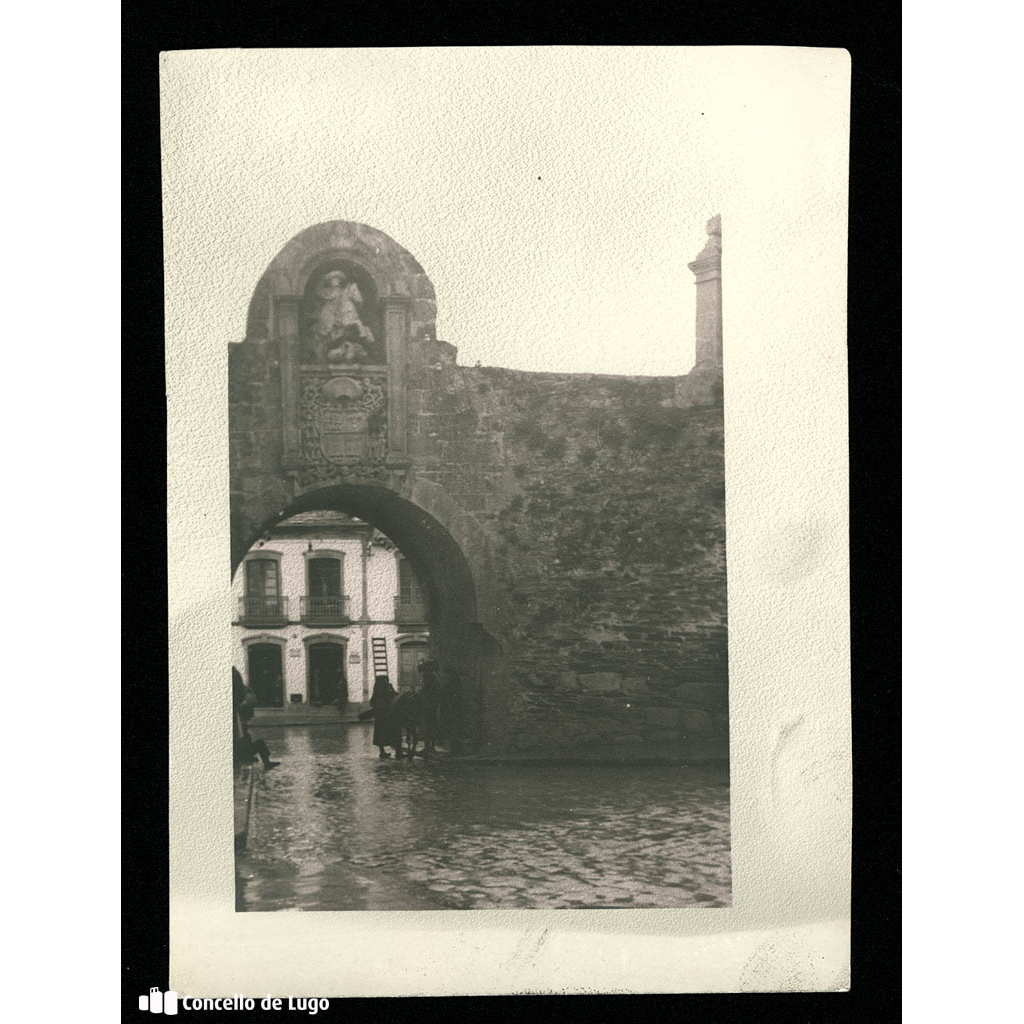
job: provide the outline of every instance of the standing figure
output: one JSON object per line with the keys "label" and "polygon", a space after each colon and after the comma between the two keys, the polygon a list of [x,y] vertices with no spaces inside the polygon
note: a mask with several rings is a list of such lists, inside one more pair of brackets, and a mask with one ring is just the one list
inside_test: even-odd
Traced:
{"label": "standing figure", "polygon": [[424,756],[428,758],[436,752],[436,743],[440,729],[440,710],[442,695],[442,686],[437,661],[429,660],[420,663],[417,669],[422,677],[423,683],[420,692],[420,725],[424,742]]}
{"label": "standing figure", "polygon": [[347,682],[343,675],[338,684],[334,703],[338,709],[340,715],[344,715],[348,707],[349,702]]}
{"label": "standing figure", "polygon": [[394,709],[396,693],[386,676],[377,676],[370,704],[374,714],[374,723],[373,744],[378,747],[380,759],[389,758],[386,748],[391,746],[395,751],[398,758],[403,757],[402,748],[401,728]]}
{"label": "standing figure", "polygon": [[277,767],[281,762],[272,760],[265,740],[261,739],[253,740],[248,729],[248,721],[253,717],[256,698],[251,689],[245,684],[239,671],[234,666],[232,670],[233,684],[233,717],[234,721],[233,740],[234,766],[236,770],[243,764],[252,763],[258,756],[267,770]]}
{"label": "standing figure", "polygon": [[453,753],[458,753],[463,733],[461,687],[461,681],[456,671],[447,666],[444,676],[440,682],[440,697],[437,720],[439,736]]}
{"label": "standing figure", "polygon": [[408,756],[411,758],[415,756],[422,729],[421,720],[422,712],[420,694],[414,689],[409,689],[402,692],[398,697],[395,703],[395,710],[400,740],[404,731],[408,747]]}

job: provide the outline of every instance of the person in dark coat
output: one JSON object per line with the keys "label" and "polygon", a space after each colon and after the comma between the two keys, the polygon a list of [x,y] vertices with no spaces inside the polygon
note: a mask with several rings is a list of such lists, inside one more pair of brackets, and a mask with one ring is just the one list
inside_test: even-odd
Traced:
{"label": "person in dark coat", "polygon": [[386,747],[392,747],[400,759],[402,755],[401,728],[394,710],[394,705],[397,694],[385,676],[378,676],[375,680],[374,690],[370,702],[374,715],[374,723],[373,744],[379,748],[379,758],[389,758]]}
{"label": "person in dark coat", "polygon": [[420,724],[424,741],[424,756],[428,757],[436,752],[436,744],[440,731],[440,711],[442,696],[442,686],[438,664],[433,659],[419,663],[418,670],[423,681],[420,693],[420,707],[421,715]]}
{"label": "person in dark coat", "polygon": [[250,763],[259,757],[262,761],[266,770],[279,766],[280,762],[271,760],[268,746],[263,739],[253,740],[248,730],[248,722],[252,717],[256,699],[251,689],[246,686],[239,671],[234,666],[232,670],[233,684],[233,717],[234,721],[233,742],[234,765],[236,769],[242,765]]}
{"label": "person in dark coat", "polygon": [[457,752],[462,734],[462,711],[460,678],[455,670],[447,668],[441,680],[440,700],[437,717],[438,727],[438,735],[453,753]]}

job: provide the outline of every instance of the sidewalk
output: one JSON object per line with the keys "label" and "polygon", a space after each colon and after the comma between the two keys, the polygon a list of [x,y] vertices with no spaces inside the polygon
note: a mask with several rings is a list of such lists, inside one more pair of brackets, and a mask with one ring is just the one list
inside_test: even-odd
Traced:
{"label": "sidewalk", "polygon": [[359,724],[358,715],[370,706],[366,704],[350,704],[344,713],[340,713],[336,706],[328,706],[292,705],[286,708],[273,708],[261,707],[255,709],[254,717],[249,722],[249,726],[281,726],[337,724]]}
{"label": "sidewalk", "polygon": [[234,843],[236,854],[244,850],[247,845],[255,797],[255,784],[257,776],[263,769],[258,763],[242,765],[234,776]]}

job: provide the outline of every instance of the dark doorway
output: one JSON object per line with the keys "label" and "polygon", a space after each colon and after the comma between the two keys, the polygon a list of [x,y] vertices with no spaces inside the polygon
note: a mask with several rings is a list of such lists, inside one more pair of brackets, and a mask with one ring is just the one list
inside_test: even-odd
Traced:
{"label": "dark doorway", "polygon": [[421,681],[418,670],[419,663],[428,659],[428,647],[426,643],[420,642],[410,642],[399,646],[398,651],[399,670],[398,677],[399,684],[398,689],[402,692],[418,687]]}
{"label": "dark doorway", "polygon": [[310,705],[329,705],[338,701],[339,696],[343,697],[343,703],[347,703],[347,688],[344,677],[344,646],[334,643],[317,643],[308,645],[309,701]]}
{"label": "dark doorway", "polygon": [[258,707],[283,707],[284,695],[281,646],[274,644],[258,643],[249,645],[248,652],[249,685],[256,696]]}

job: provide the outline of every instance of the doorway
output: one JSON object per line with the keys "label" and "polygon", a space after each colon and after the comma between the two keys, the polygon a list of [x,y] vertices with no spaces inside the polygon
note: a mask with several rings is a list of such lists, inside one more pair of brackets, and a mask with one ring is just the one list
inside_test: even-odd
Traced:
{"label": "doorway", "polygon": [[284,692],[281,648],[278,644],[258,643],[249,645],[248,650],[248,664],[249,686],[253,691],[257,700],[257,707],[282,707],[284,703]]}
{"label": "doorway", "polygon": [[424,642],[415,641],[399,645],[398,651],[398,691],[402,692],[418,687],[421,681],[418,669],[420,663],[428,659],[428,645]]}
{"label": "doorway", "polygon": [[314,706],[335,704],[342,697],[342,703],[347,703],[347,686],[344,676],[344,646],[337,643],[316,643],[308,645],[308,681],[309,703]]}

